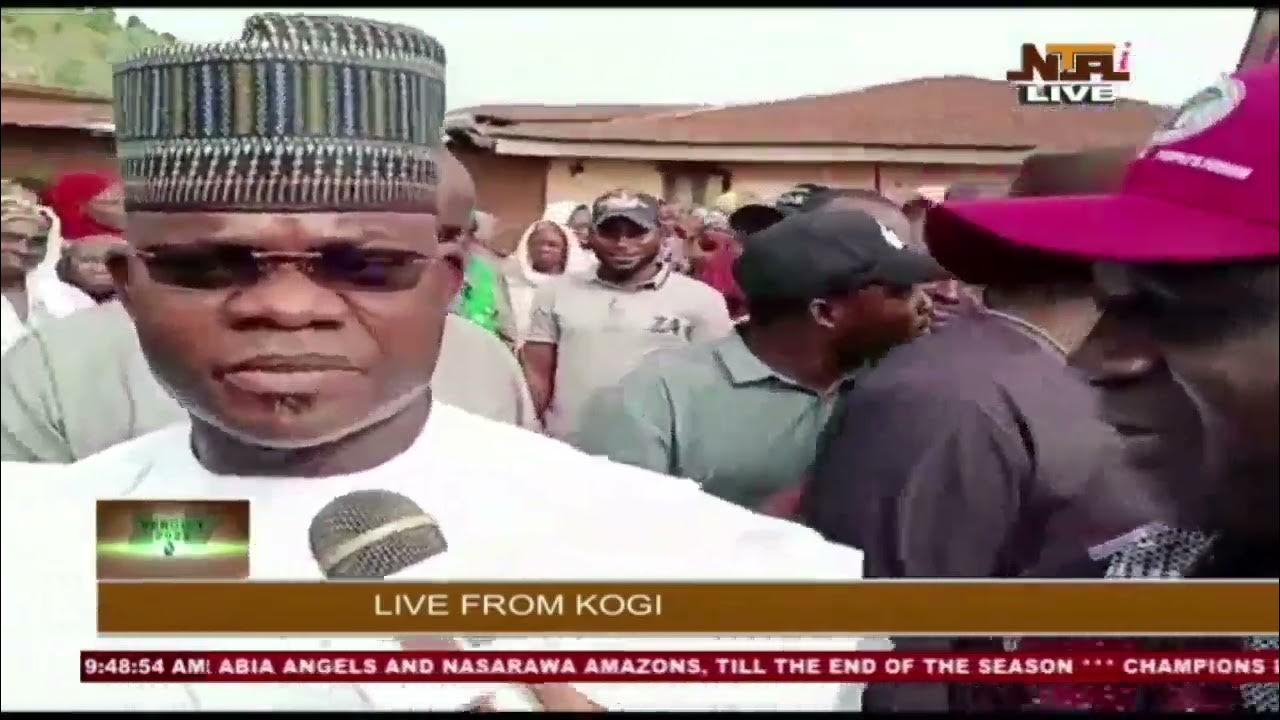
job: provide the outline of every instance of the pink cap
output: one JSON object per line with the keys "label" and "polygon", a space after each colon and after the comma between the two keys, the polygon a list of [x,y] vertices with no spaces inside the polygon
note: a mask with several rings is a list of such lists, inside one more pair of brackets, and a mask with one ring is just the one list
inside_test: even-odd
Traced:
{"label": "pink cap", "polygon": [[928,244],[942,264],[971,252],[955,241],[975,236],[973,232],[955,232],[964,226],[980,229],[993,240],[1029,250],[1081,259],[1133,262],[1211,262],[1276,258],[1280,253],[1279,193],[1280,189],[1280,66],[1272,62],[1228,76],[1192,97],[1152,138],[1130,165],[1118,194],[1023,198],[944,203],[927,215]]}

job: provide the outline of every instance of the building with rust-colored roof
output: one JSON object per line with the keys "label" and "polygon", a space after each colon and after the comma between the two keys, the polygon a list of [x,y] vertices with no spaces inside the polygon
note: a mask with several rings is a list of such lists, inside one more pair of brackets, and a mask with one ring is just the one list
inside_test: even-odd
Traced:
{"label": "building with rust-colored roof", "polygon": [[4,177],[49,180],[60,173],[75,170],[116,170],[111,98],[91,94],[5,82],[0,88],[0,171]]}
{"label": "building with rust-colored roof", "polygon": [[1255,19],[1239,63],[1240,68],[1263,63],[1274,63],[1280,61],[1280,9],[1272,8],[1261,8],[1256,11]]}
{"label": "building with rust-colored roof", "polygon": [[908,198],[920,187],[964,182],[999,183],[1010,180],[1023,158],[1034,151],[1069,151],[1091,147],[1140,145],[1171,112],[1169,108],[1124,99],[1109,107],[1022,106],[1008,82],[954,76],[890,83],[851,92],[737,106],[586,106],[570,108],[527,106],[488,106],[452,113],[446,122],[452,147],[476,177],[482,207],[500,215],[510,227],[534,220],[546,203],[564,200],[588,201],[609,188],[625,186],[679,202],[704,204],[730,188],[768,197],[802,182],[875,189],[893,197]]}

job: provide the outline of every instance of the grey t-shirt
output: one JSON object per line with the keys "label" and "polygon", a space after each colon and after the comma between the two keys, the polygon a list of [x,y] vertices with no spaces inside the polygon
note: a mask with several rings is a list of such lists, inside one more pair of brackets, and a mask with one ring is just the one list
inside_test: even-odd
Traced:
{"label": "grey t-shirt", "polygon": [[[696,480],[711,494],[749,508],[758,508],[769,496],[800,483],[813,460],[817,439],[832,411],[838,393],[820,394],[773,370],[752,353],[737,331],[720,340],[663,352],[630,373],[616,386],[598,391],[587,404],[571,443],[586,452],[663,473]],[[852,375],[841,384],[846,387],[852,382]]]}
{"label": "grey t-shirt", "polygon": [[576,428],[580,411],[594,392],[617,383],[654,351],[682,347],[691,342],[722,338],[733,328],[723,297],[707,284],[665,269],[651,281],[635,288],[620,288],[587,274],[563,275],[541,286],[535,296],[526,343],[544,343],[556,345],[556,366],[552,401],[544,417],[548,434],[567,440]]}
{"label": "grey t-shirt", "polygon": [[[119,303],[111,302],[39,326],[18,342],[0,362],[0,457],[7,461],[71,463],[117,444],[167,426],[187,416],[155,379],[142,353],[130,316]],[[432,384],[437,399],[491,419],[536,430],[539,425],[519,364],[499,339],[467,320],[452,315],[447,317],[441,350]]]}

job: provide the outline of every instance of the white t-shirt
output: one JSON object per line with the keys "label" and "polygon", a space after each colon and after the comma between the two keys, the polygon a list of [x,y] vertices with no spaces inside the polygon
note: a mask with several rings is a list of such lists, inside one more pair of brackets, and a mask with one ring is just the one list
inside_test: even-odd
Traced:
{"label": "white t-shirt", "polygon": [[[332,499],[357,489],[388,489],[407,495],[437,519],[450,545],[446,553],[394,575],[391,579],[526,580],[847,580],[861,577],[861,553],[825,541],[805,527],[755,514],[701,492],[697,484],[585,455],[562,443],[437,403],[420,437],[408,451],[370,471],[327,478],[257,478],[214,475],[198,464],[190,449],[188,423],[153,433],[59,470],[6,463],[3,482],[4,702],[5,709],[305,709],[455,709],[494,687],[468,684],[398,686],[382,684],[124,686],[79,685],[77,652],[83,649],[385,649],[390,641],[371,639],[94,638],[94,499],[98,497],[251,499],[251,572],[254,579],[322,580],[308,545],[310,519]],[[652,685],[583,684],[580,689],[605,707],[635,709],[824,709],[857,704],[857,688],[800,684]],[[669,638],[512,638],[489,648],[707,649],[756,648],[853,650],[855,638]],[[83,528],[76,532],[48,532],[50,528]]]}

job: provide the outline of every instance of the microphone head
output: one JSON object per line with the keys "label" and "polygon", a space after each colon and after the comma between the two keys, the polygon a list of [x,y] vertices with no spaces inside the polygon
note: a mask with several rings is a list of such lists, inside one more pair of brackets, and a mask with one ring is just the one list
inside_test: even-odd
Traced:
{"label": "microphone head", "polygon": [[309,531],[312,552],[325,576],[331,579],[380,579],[423,561],[447,550],[447,543],[435,520],[410,498],[388,490],[360,490],[338,497],[322,508],[312,520]]}

